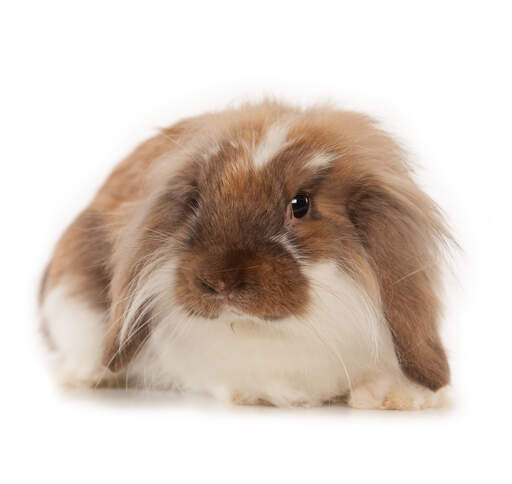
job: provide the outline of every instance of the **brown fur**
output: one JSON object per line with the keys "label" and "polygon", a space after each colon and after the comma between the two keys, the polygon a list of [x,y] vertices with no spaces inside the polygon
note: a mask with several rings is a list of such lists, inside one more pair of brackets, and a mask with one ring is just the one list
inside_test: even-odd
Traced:
{"label": "brown fur", "polygon": [[[442,246],[449,238],[435,204],[415,185],[401,151],[389,136],[377,129],[369,118],[359,114],[320,108],[304,112],[271,102],[185,120],[145,143],[116,168],[87,210],[72,224],[59,243],[46,278],[43,293],[65,274],[73,275],[78,290],[94,304],[109,311],[110,323],[103,362],[113,370],[119,370],[135,355],[151,330],[150,310],[138,313],[129,332],[134,336],[123,346],[119,337],[126,308],[147,264],[163,256],[178,256],[177,283],[172,290],[179,304],[191,313],[216,318],[221,304],[220,294],[228,293],[234,304],[246,312],[271,321],[290,314],[302,314],[308,305],[308,284],[293,257],[278,243],[269,242],[272,235],[282,233],[288,203],[296,193],[310,193],[312,204],[307,215],[288,229],[290,239],[302,258],[312,261],[333,259],[366,287],[372,298],[382,302],[402,370],[411,379],[435,391],[449,382],[449,367],[438,333],[440,306],[438,291]],[[260,171],[251,167],[251,147],[258,144],[269,126],[282,118],[290,122],[289,143]],[[336,159],[331,166],[316,171],[307,164],[318,152]]]}

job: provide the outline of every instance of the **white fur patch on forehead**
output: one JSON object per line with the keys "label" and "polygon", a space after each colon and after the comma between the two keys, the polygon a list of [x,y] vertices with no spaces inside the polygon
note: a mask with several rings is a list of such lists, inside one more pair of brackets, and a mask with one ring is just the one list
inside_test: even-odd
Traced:
{"label": "white fur patch on forehead", "polygon": [[306,166],[312,169],[317,169],[328,168],[331,163],[336,160],[337,156],[333,154],[321,153],[316,153],[306,164]]}
{"label": "white fur patch on forehead", "polygon": [[255,167],[260,167],[271,161],[274,156],[286,145],[286,140],[289,130],[289,124],[285,123],[275,123],[269,127],[263,138],[256,148],[253,157],[253,163]]}

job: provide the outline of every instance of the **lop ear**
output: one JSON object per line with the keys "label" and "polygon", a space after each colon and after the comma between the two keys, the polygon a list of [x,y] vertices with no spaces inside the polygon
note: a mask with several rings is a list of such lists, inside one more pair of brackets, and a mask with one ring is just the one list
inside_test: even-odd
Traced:
{"label": "lop ear", "polygon": [[114,269],[110,289],[111,308],[108,333],[104,343],[103,364],[112,371],[120,371],[134,358],[149,337],[154,323],[153,316],[157,312],[156,307],[168,290],[166,266],[169,256],[169,251],[166,245],[182,222],[197,191],[195,180],[197,164],[191,163],[185,166],[177,165],[164,173],[171,181],[164,180],[162,186],[155,188],[153,193],[142,203],[133,224],[128,224],[119,237],[114,257]]}
{"label": "lop ear", "polygon": [[152,315],[154,308],[155,295],[151,277],[156,262],[151,263],[150,256],[154,249],[153,245],[144,242],[137,234],[141,234],[138,227],[124,234],[127,246],[121,246],[117,255],[116,265],[110,286],[110,295],[111,303],[107,334],[104,342],[102,363],[113,372],[117,372],[123,369],[131,361],[147,340],[151,332]]}
{"label": "lop ear", "polygon": [[361,237],[380,285],[385,316],[390,327],[398,360],[403,371],[410,379],[435,391],[449,383],[450,373],[446,355],[437,329],[441,311],[439,295],[440,271],[443,247],[450,238],[437,207],[416,185],[407,175],[386,173],[378,178],[360,180],[352,192],[347,206],[350,217]]}

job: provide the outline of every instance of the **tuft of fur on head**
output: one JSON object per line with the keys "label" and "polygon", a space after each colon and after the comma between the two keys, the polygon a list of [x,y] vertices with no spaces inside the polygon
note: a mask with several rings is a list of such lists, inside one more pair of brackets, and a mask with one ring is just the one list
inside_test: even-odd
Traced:
{"label": "tuft of fur on head", "polygon": [[[365,115],[323,107],[303,110],[271,102],[186,119],[145,143],[115,169],[94,200],[63,237],[47,272],[44,294],[57,287],[63,276],[72,277],[76,292],[107,319],[103,344],[103,364],[112,372],[127,371],[140,380],[220,394],[231,394],[250,402],[267,401],[278,404],[322,401],[343,394],[372,375],[389,372],[434,391],[449,383],[449,367],[438,332],[440,313],[440,275],[445,247],[451,240],[437,205],[416,185],[409,165],[397,144]],[[294,203],[308,203],[305,214],[295,213]],[[92,238],[84,240],[85,227]]]}

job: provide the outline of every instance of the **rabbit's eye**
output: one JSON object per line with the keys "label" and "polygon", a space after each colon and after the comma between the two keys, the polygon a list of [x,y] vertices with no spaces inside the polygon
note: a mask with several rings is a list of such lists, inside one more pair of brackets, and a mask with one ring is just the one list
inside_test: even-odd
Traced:
{"label": "rabbit's eye", "polygon": [[199,207],[199,203],[197,199],[198,198],[191,198],[188,202],[189,207],[193,210],[196,211]]}
{"label": "rabbit's eye", "polygon": [[301,218],[306,215],[309,209],[310,201],[309,197],[305,194],[298,194],[292,199],[291,204],[292,213],[294,218]]}

